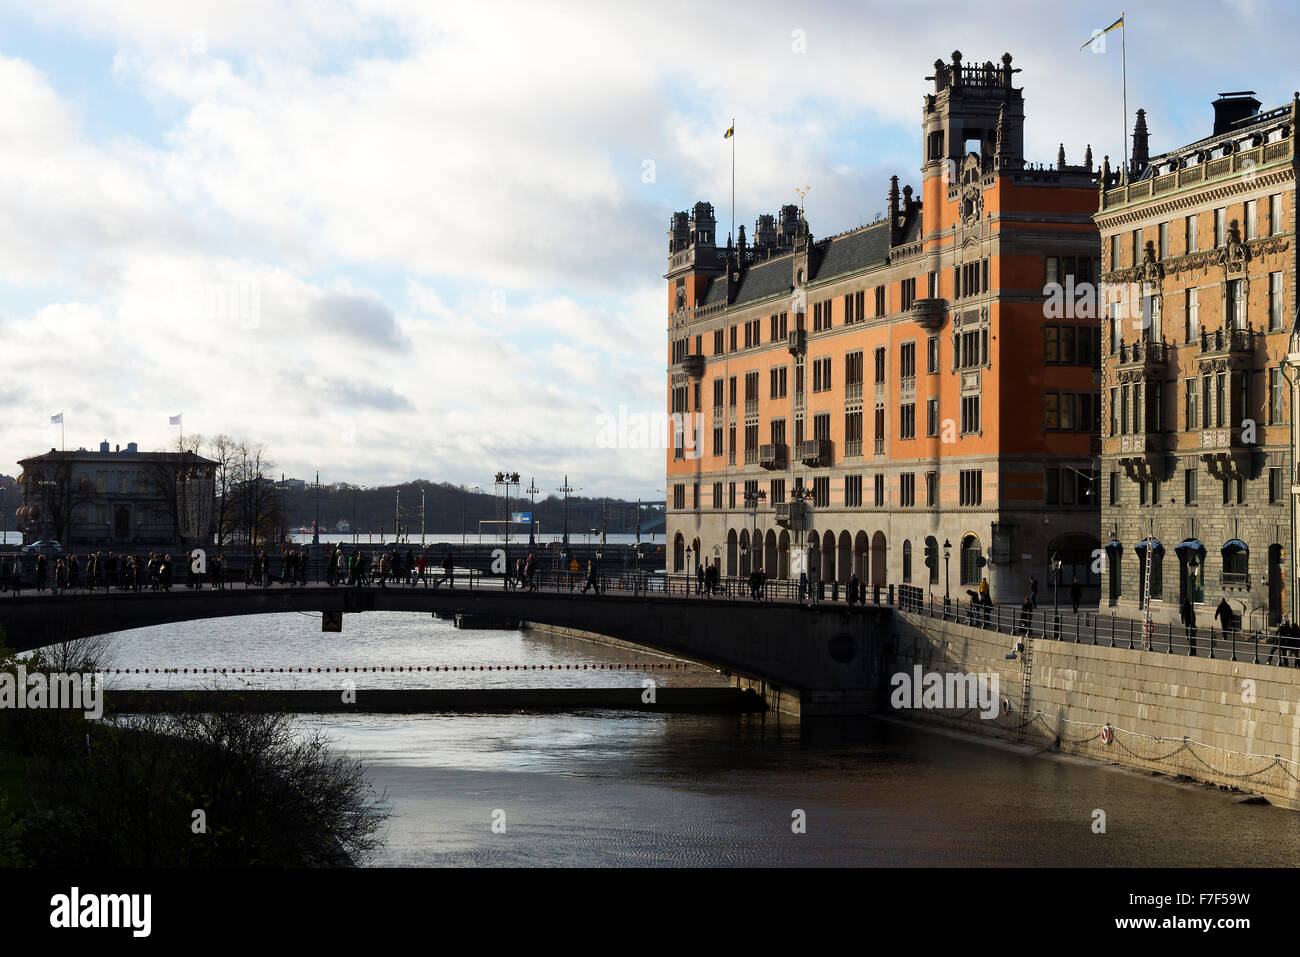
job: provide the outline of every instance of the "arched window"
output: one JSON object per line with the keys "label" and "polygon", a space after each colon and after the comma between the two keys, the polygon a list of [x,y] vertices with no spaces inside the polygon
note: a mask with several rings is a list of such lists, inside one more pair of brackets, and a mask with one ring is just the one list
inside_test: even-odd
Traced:
{"label": "arched window", "polygon": [[910,584],[912,580],[912,546],[910,540],[904,540],[902,547],[902,579],[904,583]]}
{"label": "arched window", "polygon": [[1204,586],[1206,555],[1205,546],[1197,539],[1186,539],[1174,548],[1179,561],[1180,581],[1180,602],[1187,597],[1194,603],[1204,602]]}
{"label": "arched window", "polygon": [[978,585],[981,579],[982,570],[981,561],[982,557],[980,541],[977,535],[968,534],[961,540],[960,555],[960,585]]}
{"label": "arched window", "polygon": [[1240,540],[1234,539],[1224,544],[1222,548],[1223,568],[1223,585],[1234,587],[1249,587],[1249,547]]}

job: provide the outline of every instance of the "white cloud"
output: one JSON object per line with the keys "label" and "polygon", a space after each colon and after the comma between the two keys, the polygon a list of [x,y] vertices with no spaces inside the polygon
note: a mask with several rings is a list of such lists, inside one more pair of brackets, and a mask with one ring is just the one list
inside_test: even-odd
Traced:
{"label": "white cloud", "polygon": [[[103,84],[156,107],[165,132],[156,142],[91,137],[80,105],[61,93],[63,64],[10,48],[0,72],[0,287],[58,290],[42,308],[0,308],[0,396],[7,417],[0,462],[49,446],[48,415],[65,407],[72,441],[168,442],[166,415],[185,409],[187,431],[229,431],[265,440],[288,470],[333,469],[337,480],[381,481],[423,475],[473,481],[502,467],[580,474],[587,490],[653,489],[664,469],[661,451],[609,452],[594,445],[599,412],[662,409],[664,385],[664,240],[669,213],[707,198],[724,222],[730,218],[730,146],[720,134],[736,118],[738,223],[796,200],[794,186],[810,185],[809,220],[817,236],[853,227],[882,210],[890,172],[919,186],[921,104],[931,63],[959,46],[971,61],[1015,54],[1026,101],[1029,159],[1052,163],[1062,140],[1073,163],[1091,138],[1096,159],[1119,156],[1118,58],[1076,49],[1098,24],[1090,13],[1021,2],[996,19],[966,4],[906,5],[791,7],[776,0],[713,9],[696,5],[404,4],[392,0],[113,4],[51,0],[22,12],[43,28],[116,51]],[[1208,36],[1200,28],[1207,3],[1130,16],[1129,105],[1147,107],[1155,151],[1193,138],[1205,129],[1214,92],[1269,82],[1240,76],[1241,64],[1289,62],[1288,30]],[[1240,17],[1292,17],[1284,8],[1241,2]],[[1165,84],[1200,63],[1193,93]],[[655,182],[642,181],[643,160],[654,161]]]}

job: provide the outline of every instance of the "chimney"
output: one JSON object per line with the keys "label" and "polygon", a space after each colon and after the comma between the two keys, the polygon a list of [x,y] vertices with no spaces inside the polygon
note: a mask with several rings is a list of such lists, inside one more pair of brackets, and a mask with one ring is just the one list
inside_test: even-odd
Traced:
{"label": "chimney", "polygon": [[890,187],[888,195],[889,223],[889,246],[897,245],[899,232],[899,208],[900,204],[898,184],[899,180],[897,174],[890,177]]}
{"label": "chimney", "polygon": [[1228,132],[1236,122],[1254,115],[1258,112],[1262,104],[1254,95],[1254,91],[1219,93],[1219,98],[1212,103],[1215,113],[1213,134],[1217,135]]}
{"label": "chimney", "polygon": [[116,453],[120,453],[121,449],[120,444],[115,446],[114,451]]}
{"label": "chimney", "polygon": [[110,450],[110,444],[105,440],[100,443],[99,449],[100,453],[108,453]]}
{"label": "chimney", "polygon": [[134,454],[138,453],[138,443],[132,442],[127,444],[127,453]]}

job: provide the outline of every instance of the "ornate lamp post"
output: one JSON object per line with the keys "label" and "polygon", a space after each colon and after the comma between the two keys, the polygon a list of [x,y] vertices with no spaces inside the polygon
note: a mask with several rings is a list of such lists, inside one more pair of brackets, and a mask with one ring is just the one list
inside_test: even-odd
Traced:
{"label": "ornate lamp post", "polygon": [[950,603],[950,559],[951,543],[946,537],[943,545],[945,569],[945,592],[944,596],[945,616]]}
{"label": "ornate lamp post", "polygon": [[749,569],[751,573],[756,570],[755,553],[757,553],[758,562],[761,562],[761,553],[760,548],[757,544],[757,518],[758,510],[766,499],[766,491],[759,489],[755,489],[744,494],[744,503],[750,510],[751,517],[753,521],[753,532],[750,544],[751,556]]}
{"label": "ornate lamp post", "polygon": [[520,477],[518,472],[497,472],[494,479],[494,485],[502,487],[504,492],[505,518],[504,552],[507,571],[507,577],[509,574],[510,514],[509,505],[510,485],[518,487],[520,483]]}

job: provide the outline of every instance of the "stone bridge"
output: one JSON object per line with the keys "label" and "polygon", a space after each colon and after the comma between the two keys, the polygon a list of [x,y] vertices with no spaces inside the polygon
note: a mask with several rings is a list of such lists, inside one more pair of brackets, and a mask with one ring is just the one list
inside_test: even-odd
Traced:
{"label": "stone bridge", "polygon": [[754,689],[779,710],[802,715],[868,713],[876,709],[890,610],[887,606],[803,605],[793,603],[621,593],[586,595],[565,590],[524,592],[489,588],[430,589],[421,587],[347,588],[310,585],[290,587],[118,592],[0,595],[0,624],[9,650],[23,651],[98,634],[209,618],[296,612],[344,612],[343,633],[335,639],[347,641],[347,615],[375,611],[450,615],[457,613],[581,632],[611,638],[704,663],[730,673],[736,685]]}

